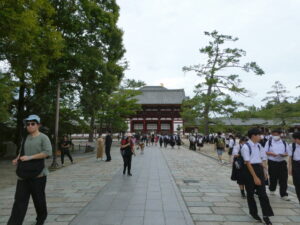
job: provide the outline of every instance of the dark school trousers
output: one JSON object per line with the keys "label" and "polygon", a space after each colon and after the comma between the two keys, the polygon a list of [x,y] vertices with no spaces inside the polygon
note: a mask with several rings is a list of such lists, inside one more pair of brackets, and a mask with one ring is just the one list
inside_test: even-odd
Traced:
{"label": "dark school trousers", "polygon": [[262,185],[258,186],[255,185],[254,180],[247,167],[247,165],[246,164],[244,169],[245,183],[245,187],[247,194],[247,199],[249,210],[250,215],[257,215],[258,213],[256,202],[254,196],[254,191],[257,190],[257,192],[262,211],[263,216],[273,216],[274,214],[272,209],[270,203],[269,199],[266,193],[265,183],[265,179],[263,167],[259,164],[252,164],[252,166],[257,176],[261,181]]}
{"label": "dark school trousers", "polygon": [[268,170],[270,178],[269,180],[270,180],[269,190],[271,191],[275,191],[277,186],[278,181],[279,182],[280,194],[281,197],[288,196],[287,189],[288,185],[288,172],[287,165],[286,161],[276,162],[277,161],[268,160]]}
{"label": "dark school trousers", "polygon": [[126,172],[126,168],[127,168],[127,173],[130,174],[131,172],[131,168],[132,154],[128,154],[130,155],[124,155],[123,158],[124,166],[123,173],[124,173]]}
{"label": "dark school trousers", "polygon": [[72,157],[69,150],[70,149],[61,149],[61,163],[64,164],[64,157],[66,154],[72,163],[73,161]]}
{"label": "dark school trousers", "polygon": [[300,161],[294,161],[293,159],[292,165],[292,169],[293,183],[295,187],[296,193],[298,198],[299,204],[300,202]]}
{"label": "dark school trousers", "polygon": [[111,156],[110,152],[111,148],[111,145],[106,145],[105,148],[105,152],[107,159],[105,160],[110,161],[111,160]]}
{"label": "dark school trousers", "polygon": [[36,221],[37,221],[36,225],[43,225],[47,217],[47,209],[45,192],[46,182],[46,176],[32,179],[22,180],[18,180],[17,183],[15,195],[15,199],[12,210],[11,215],[7,224],[8,225],[22,225],[24,218],[26,214],[30,197],[32,197],[35,208],[37,215]]}

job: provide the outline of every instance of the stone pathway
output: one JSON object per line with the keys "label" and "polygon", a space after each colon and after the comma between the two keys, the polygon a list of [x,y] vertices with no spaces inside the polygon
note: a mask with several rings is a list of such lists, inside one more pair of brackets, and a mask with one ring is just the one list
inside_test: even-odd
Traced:
{"label": "stone pathway", "polygon": [[[196,225],[219,225],[223,224],[230,225],[245,225],[256,224],[248,215],[247,201],[241,198],[237,184],[230,179],[231,168],[219,164],[216,160],[184,148],[180,150],[172,150],[168,148],[162,150],[166,160],[172,173],[189,210]],[[294,194],[289,194],[293,201],[289,202],[281,200],[278,194],[270,197],[272,207],[276,216],[271,218],[274,225],[289,225],[300,224],[300,206]]]}
{"label": "stone pathway", "polygon": [[[44,225],[68,225],[75,217],[97,194],[106,184],[110,182],[115,174],[119,171],[122,166],[122,160],[119,152],[119,148],[115,147],[112,150],[112,156],[113,160],[110,162],[99,161],[97,162],[94,155],[90,155],[89,157],[84,159],[87,156],[82,156],[80,160],[75,158],[75,164],[65,167],[55,171],[51,172],[47,178],[46,194],[47,198],[48,212],[47,222]],[[12,208],[15,189],[15,184],[16,178],[14,173],[14,169],[11,165],[8,172],[11,176],[4,179],[5,181],[0,180],[0,182],[6,183],[0,188],[0,225],[6,224]],[[34,224],[36,213],[31,200],[23,225],[30,225]],[[3,168],[0,167],[1,177]],[[68,162],[68,157],[65,161]]]}
{"label": "stone pathway", "polygon": [[[152,225],[193,225],[245,225],[256,224],[248,215],[247,200],[241,199],[237,184],[229,179],[231,171],[229,167],[218,164],[216,160],[201,154],[182,148],[180,150],[167,148],[147,147],[144,155],[137,154],[133,159],[132,177],[121,175],[122,160],[117,147],[112,149],[112,162],[96,162],[94,156],[81,160],[74,164],[50,173],[47,185],[47,198],[49,215],[47,219],[46,225],[126,225]],[[300,207],[294,194],[290,194],[292,201],[288,202],[282,200],[278,196],[271,196],[270,200],[276,216],[271,218],[275,225],[300,225]],[[4,177],[0,182],[0,225],[5,225],[7,221],[11,211],[15,189],[15,184],[2,181],[12,177]],[[34,224],[35,218],[35,211],[31,201],[24,223],[26,225]],[[0,166],[0,173],[4,169]]]}
{"label": "stone pathway", "polygon": [[192,225],[193,222],[181,196],[176,186],[160,150],[155,147],[148,147],[143,155],[138,154],[138,156],[133,158],[133,162],[132,177],[118,173],[108,185],[103,189],[100,192],[80,214],[72,221],[72,225],[136,225]]}

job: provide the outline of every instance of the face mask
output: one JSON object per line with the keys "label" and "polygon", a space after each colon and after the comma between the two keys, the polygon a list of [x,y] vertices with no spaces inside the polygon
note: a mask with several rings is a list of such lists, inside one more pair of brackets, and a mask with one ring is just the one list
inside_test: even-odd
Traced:
{"label": "face mask", "polygon": [[275,141],[279,141],[281,137],[279,136],[274,136],[272,137]]}
{"label": "face mask", "polygon": [[264,139],[264,135],[259,136],[262,138],[260,139]]}

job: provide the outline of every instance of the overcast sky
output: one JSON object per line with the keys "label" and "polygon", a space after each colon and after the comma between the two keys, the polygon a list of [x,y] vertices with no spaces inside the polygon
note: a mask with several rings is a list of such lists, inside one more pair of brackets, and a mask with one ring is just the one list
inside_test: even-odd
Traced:
{"label": "overcast sky", "polygon": [[238,37],[239,41],[235,42],[234,46],[243,49],[247,52],[246,61],[256,61],[266,73],[262,78],[249,73],[241,73],[242,85],[252,92],[253,98],[236,97],[247,104],[259,106],[266,93],[274,82],[278,80],[290,90],[290,95],[300,96],[300,88],[296,89],[296,85],[300,85],[299,71],[300,49],[300,0],[188,0],[117,0],[121,10],[119,25],[124,31],[124,43],[127,51],[126,58],[129,62],[130,68],[126,73],[126,77],[143,80],[149,85],[159,85],[163,83],[166,88],[184,88],[187,96],[193,96],[194,85],[200,80],[194,73],[183,74],[181,67],[205,62],[198,50],[208,44],[208,39],[204,36],[203,32],[216,30],[220,33]]}

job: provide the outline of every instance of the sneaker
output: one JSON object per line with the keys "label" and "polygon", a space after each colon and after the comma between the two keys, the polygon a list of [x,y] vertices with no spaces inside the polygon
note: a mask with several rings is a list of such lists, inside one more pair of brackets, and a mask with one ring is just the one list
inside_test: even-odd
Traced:
{"label": "sneaker", "polygon": [[270,195],[275,196],[275,191],[270,191]]}
{"label": "sneaker", "polygon": [[269,218],[270,217],[263,217],[263,219],[266,225],[272,225],[272,223]]}
{"label": "sneaker", "polygon": [[253,218],[254,219],[258,222],[262,222],[262,219],[257,215],[251,215]]}
{"label": "sneaker", "polygon": [[288,201],[292,200],[287,196],[284,196],[280,198],[283,200]]}

